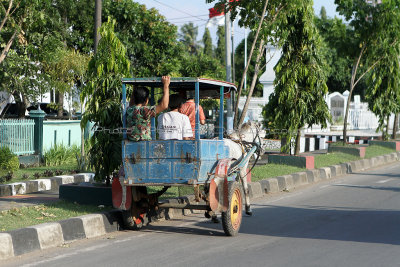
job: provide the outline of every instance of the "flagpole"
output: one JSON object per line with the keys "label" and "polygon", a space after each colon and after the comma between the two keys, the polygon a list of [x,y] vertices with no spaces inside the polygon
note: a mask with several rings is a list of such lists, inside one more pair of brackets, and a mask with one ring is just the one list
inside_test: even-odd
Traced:
{"label": "flagpole", "polygon": [[[244,30],[245,48],[244,47],[245,52],[244,57],[244,69],[246,69],[247,59],[247,31],[245,26]],[[246,90],[247,84],[247,74],[244,78],[244,90]]]}
{"label": "flagpole", "polygon": [[231,21],[231,40],[232,46],[231,44],[232,51],[231,49],[232,53],[232,83],[235,83],[235,55],[234,38],[234,23],[235,22]]}
{"label": "flagpole", "polygon": [[[225,43],[226,73],[226,81],[228,82],[232,82],[232,74],[231,53],[231,30],[230,13],[229,11],[225,13]],[[227,133],[229,134],[233,132],[233,122],[232,101],[232,97],[226,99],[227,107]]]}
{"label": "flagpole", "polygon": [[225,15],[225,48],[226,76],[226,81],[231,82],[232,82],[231,69],[231,41],[230,18],[230,12],[226,12]]}

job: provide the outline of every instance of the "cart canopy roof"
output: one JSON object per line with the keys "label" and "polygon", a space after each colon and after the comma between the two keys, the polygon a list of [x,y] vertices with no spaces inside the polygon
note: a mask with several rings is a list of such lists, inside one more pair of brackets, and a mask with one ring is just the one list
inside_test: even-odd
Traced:
{"label": "cart canopy roof", "polygon": [[[174,91],[182,91],[180,90],[190,91],[195,89],[195,85],[198,81],[199,83],[200,98],[214,98],[219,96],[221,86],[225,87],[224,88],[224,94],[233,91],[237,91],[236,86],[232,83],[222,81],[203,78],[183,77],[173,78],[171,76],[170,89]],[[125,84],[129,84],[139,86],[155,87],[156,88],[162,87],[161,77],[149,77],[145,78],[123,78],[122,81]]]}

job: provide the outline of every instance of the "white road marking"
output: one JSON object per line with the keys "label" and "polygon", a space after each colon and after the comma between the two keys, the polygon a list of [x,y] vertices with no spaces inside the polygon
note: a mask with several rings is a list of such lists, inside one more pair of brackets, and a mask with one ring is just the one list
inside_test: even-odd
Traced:
{"label": "white road marking", "polygon": [[318,187],[321,189],[329,187],[331,185],[324,185],[322,186]]}
{"label": "white road marking", "polygon": [[392,178],[389,178],[391,179],[382,180],[375,182],[379,184],[385,183],[396,179]]}

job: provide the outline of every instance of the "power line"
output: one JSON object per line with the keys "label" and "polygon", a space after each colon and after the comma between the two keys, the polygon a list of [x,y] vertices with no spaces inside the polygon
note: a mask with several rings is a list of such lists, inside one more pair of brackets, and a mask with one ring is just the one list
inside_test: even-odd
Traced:
{"label": "power line", "polygon": [[172,9],[180,12],[193,17],[196,17],[202,20],[207,21],[207,20],[191,14],[181,10],[180,10],[175,7],[171,7],[173,6],[168,5],[157,0],[152,0],[160,4],[170,8]]}
{"label": "power line", "polygon": [[[185,21],[173,22],[170,23],[174,24],[184,24],[192,22],[205,22],[203,20],[191,20],[189,21]],[[203,24],[205,25],[207,23]],[[197,25],[196,27],[198,27]]]}
{"label": "power line", "polygon": [[[168,19],[170,20],[178,20],[182,19],[193,18],[193,16],[188,16],[187,17],[183,17],[173,18]],[[207,14],[205,15],[197,15],[197,17],[201,17],[200,16],[202,17],[207,16],[210,16]]]}

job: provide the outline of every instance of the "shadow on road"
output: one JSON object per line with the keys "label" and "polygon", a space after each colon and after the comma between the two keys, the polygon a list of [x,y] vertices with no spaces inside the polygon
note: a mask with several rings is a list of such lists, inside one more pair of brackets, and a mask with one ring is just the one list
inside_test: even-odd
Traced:
{"label": "shadow on road", "polygon": [[[254,205],[254,215],[251,217],[243,217],[242,225],[240,230],[240,234],[255,235],[269,237],[282,237],[331,240],[398,245],[400,245],[400,211],[390,210],[365,210],[337,207],[312,206],[302,207],[290,207],[267,205]],[[164,226],[159,226],[155,225],[147,227],[145,231],[156,232],[185,234],[203,236],[224,236],[221,224],[214,224],[208,221],[203,221],[192,224],[189,223],[182,227],[172,225]]]}

